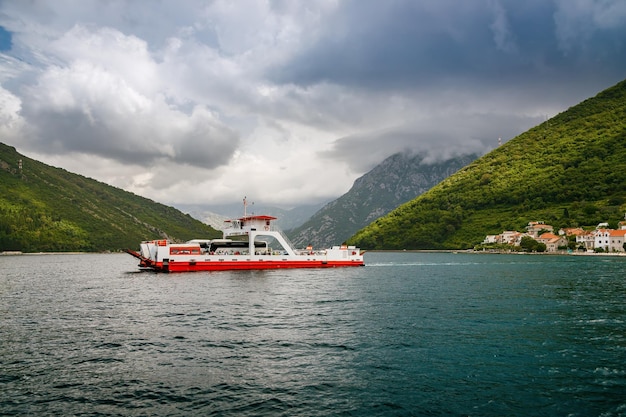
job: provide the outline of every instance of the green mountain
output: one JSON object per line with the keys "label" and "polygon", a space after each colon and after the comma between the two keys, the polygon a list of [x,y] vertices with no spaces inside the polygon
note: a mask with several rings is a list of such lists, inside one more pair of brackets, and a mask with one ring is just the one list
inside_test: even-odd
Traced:
{"label": "green mountain", "polygon": [[423,193],[477,158],[476,154],[459,156],[444,161],[424,163],[424,155],[416,154],[397,153],[391,156],[355,181],[351,189],[345,194],[324,206],[302,225],[287,233],[293,243],[300,247],[304,247],[309,244],[319,248],[327,247],[345,242],[348,238],[374,220],[388,213],[400,205]]}
{"label": "green mountain", "polygon": [[175,240],[186,240],[199,237],[217,237],[221,234],[214,229],[173,208],[88,178],[47,165],[19,154],[15,148],[0,143],[0,251],[44,252],[49,251],[104,251],[138,247],[140,241],[166,237]]}
{"label": "green mountain", "polygon": [[366,249],[459,249],[470,248],[484,239],[485,235],[500,233],[504,230],[522,230],[529,221],[544,221],[556,227],[594,225],[606,221],[614,228],[626,211],[626,81],[623,81],[520,135],[477,160],[415,199],[403,205],[360,230],[348,242]]}

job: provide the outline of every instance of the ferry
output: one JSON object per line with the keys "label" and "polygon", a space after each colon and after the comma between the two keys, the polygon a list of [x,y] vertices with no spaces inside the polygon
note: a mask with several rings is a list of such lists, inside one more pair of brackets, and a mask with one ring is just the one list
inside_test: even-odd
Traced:
{"label": "ferry", "polygon": [[[321,250],[315,250],[310,246],[301,250],[295,249],[285,234],[272,223],[277,218],[265,215],[248,215],[244,213],[244,217],[226,220],[227,225],[221,239],[196,239],[183,243],[177,243],[164,239],[141,242],[139,251],[127,249],[124,251],[139,259],[139,268],[161,272],[176,272],[277,269],[300,268],[323,268],[364,266],[363,253],[355,246],[341,245]],[[270,243],[278,245],[273,248]]]}

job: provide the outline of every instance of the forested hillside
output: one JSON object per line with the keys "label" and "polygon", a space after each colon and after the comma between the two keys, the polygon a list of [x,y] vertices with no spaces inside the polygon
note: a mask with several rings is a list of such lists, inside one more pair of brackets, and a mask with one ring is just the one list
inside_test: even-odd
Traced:
{"label": "forested hillside", "polygon": [[494,234],[506,230],[521,230],[531,220],[544,221],[558,227],[596,224],[607,221],[613,226],[624,217],[626,210],[626,80],[577,105],[524,133],[484,156],[434,187],[430,191],[407,203],[367,226],[350,239],[349,243],[371,249],[457,249],[470,248],[482,241],[486,234]]}
{"label": "forested hillside", "polygon": [[216,230],[175,209],[94,180],[47,165],[21,155],[12,147],[0,143],[0,251],[44,252],[49,251],[98,251],[136,248],[141,240],[169,237],[175,240],[186,240],[196,237],[216,237],[220,235]]}

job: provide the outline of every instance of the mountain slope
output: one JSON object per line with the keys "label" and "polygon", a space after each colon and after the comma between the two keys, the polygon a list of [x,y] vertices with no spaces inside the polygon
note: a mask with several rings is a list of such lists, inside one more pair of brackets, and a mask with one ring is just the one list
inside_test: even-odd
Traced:
{"label": "mountain slope", "polygon": [[303,246],[310,244],[316,247],[326,247],[343,242],[359,230],[377,218],[421,194],[477,158],[477,155],[462,156],[445,161],[431,164],[425,164],[423,155],[410,155],[399,153],[391,156],[373,169],[355,181],[353,187],[344,195],[326,205],[301,226],[287,233],[296,245]]}
{"label": "mountain slope", "polygon": [[452,249],[469,248],[482,240],[486,234],[499,233],[503,230],[521,230],[530,220],[543,220],[557,227],[576,225],[592,225],[604,221],[615,223],[624,217],[626,209],[626,80],[577,105],[520,135],[474,162],[427,192],[367,226],[350,239],[349,243],[372,249]]}
{"label": "mountain slope", "polygon": [[137,247],[141,240],[169,237],[175,240],[186,240],[196,237],[216,237],[220,234],[212,228],[175,209],[94,180],[47,165],[19,154],[14,148],[0,143],[0,251],[17,250],[26,252],[53,251],[98,251]]}

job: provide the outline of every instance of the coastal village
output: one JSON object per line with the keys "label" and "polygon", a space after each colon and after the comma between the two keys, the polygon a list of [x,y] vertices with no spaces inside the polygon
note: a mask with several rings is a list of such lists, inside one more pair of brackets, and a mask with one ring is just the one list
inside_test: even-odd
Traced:
{"label": "coastal village", "polygon": [[[535,221],[529,222],[526,228],[526,232],[505,231],[497,235],[487,235],[482,245],[508,245],[519,248],[525,235],[546,246],[545,252],[555,253],[574,250],[582,252],[601,253],[626,253],[626,220],[618,222],[618,230],[610,229],[608,223],[599,223],[594,230],[585,230],[580,227],[559,229],[555,235],[554,227],[541,221]],[[572,246],[570,242],[576,242]]]}

